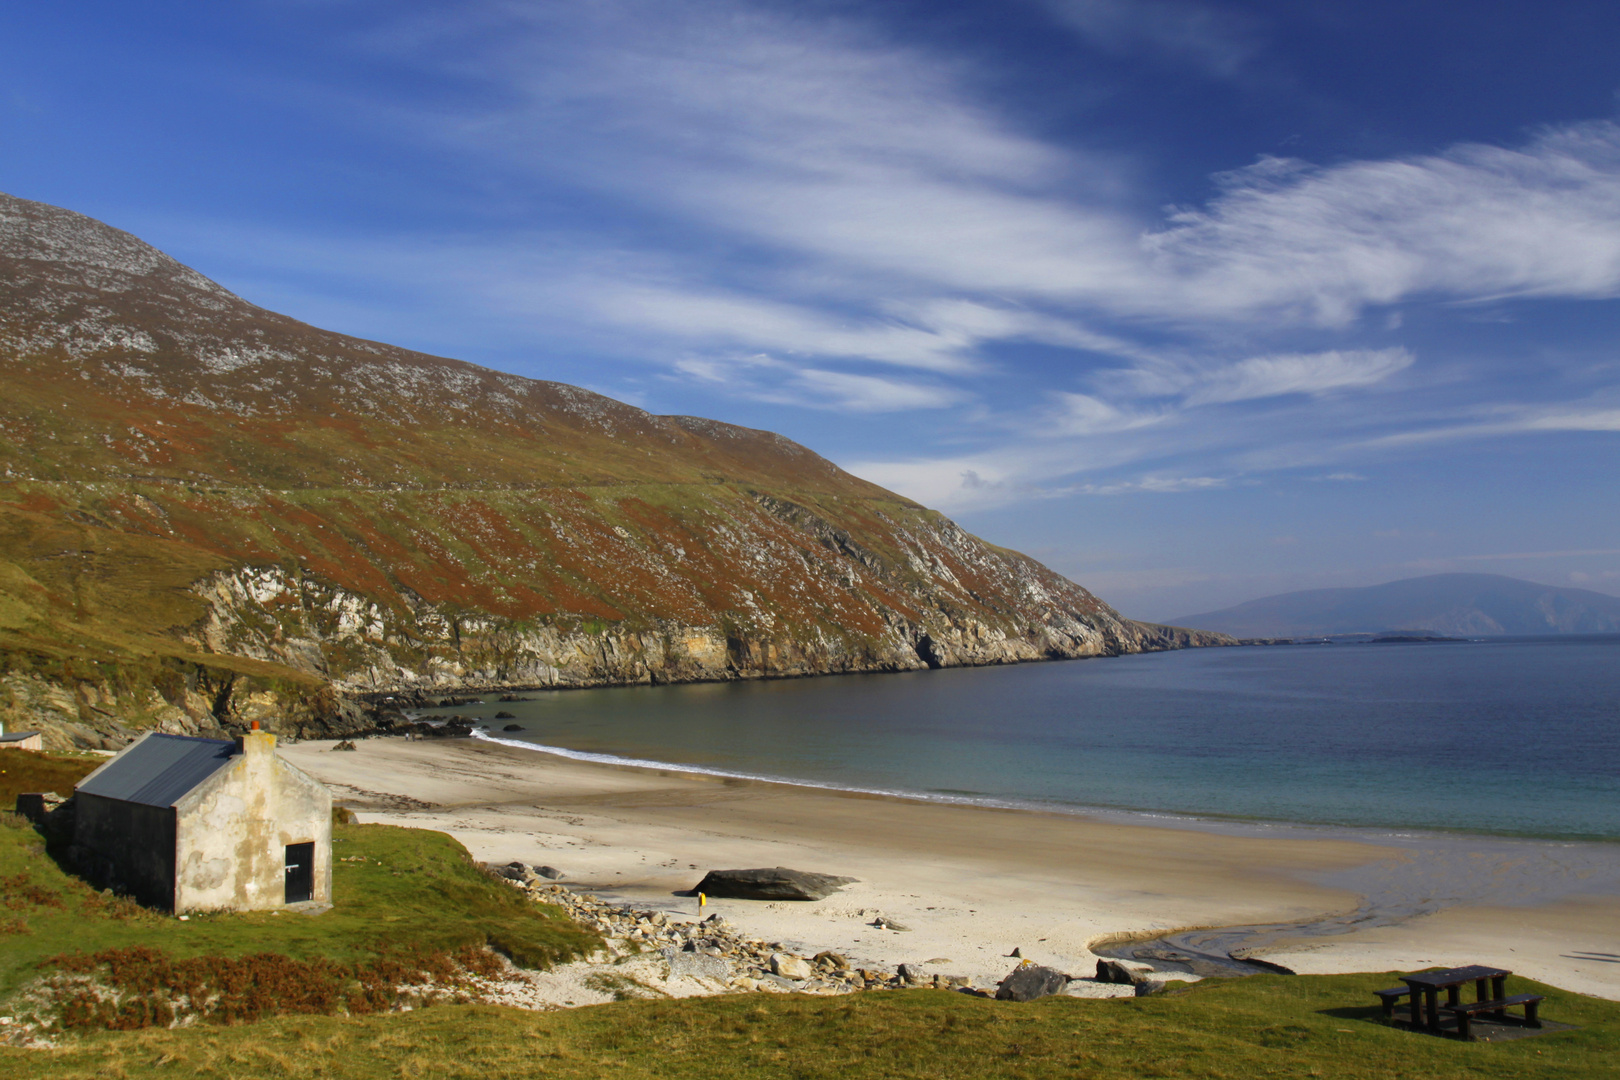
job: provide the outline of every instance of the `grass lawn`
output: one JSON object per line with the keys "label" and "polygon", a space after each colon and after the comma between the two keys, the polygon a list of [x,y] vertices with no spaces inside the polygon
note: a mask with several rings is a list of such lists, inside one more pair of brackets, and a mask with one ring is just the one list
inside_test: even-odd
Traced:
{"label": "grass lawn", "polygon": [[402,953],[454,952],[465,947],[491,945],[524,966],[543,966],[591,950],[599,941],[557,908],[534,903],[474,865],[461,845],[442,833],[380,825],[334,826],[334,908],[317,916],[289,913],[194,913],[185,921],[98,893],[58,868],[37,833],[21,819],[9,814],[0,819],[0,1004],[41,973],[40,962],[60,954],[146,947],[176,959],[207,956],[238,957],[270,953],[298,959],[356,963]]}
{"label": "grass lawn", "polygon": [[77,782],[109,759],[105,756],[92,754],[49,754],[35,751],[7,750],[0,752],[0,811],[9,811],[15,807],[17,794],[28,792],[54,792],[65,797],[71,796]]}
{"label": "grass lawn", "polygon": [[1473,1080],[1611,1080],[1620,1057],[1620,1005],[1545,988],[1544,1015],[1582,1028],[1501,1044],[1461,1043],[1382,1026],[1369,992],[1392,981],[1387,975],[1259,977],[1202,984],[1180,995],[1095,1001],[1058,997],[1018,1006],[932,990],[874,992],[834,998],[746,995],[669,1002],[635,1001],[543,1014],[486,1006],[443,1005],[410,1013],[364,1017],[283,1017],[250,1026],[94,1034],[70,1048],[53,1051],[0,1050],[0,1070],[17,1080],[168,1077],[411,1078],[597,1077],[714,1080],[749,1077],[925,1078],[1158,1077],[1252,1080],[1259,1077],[1406,1078]]}

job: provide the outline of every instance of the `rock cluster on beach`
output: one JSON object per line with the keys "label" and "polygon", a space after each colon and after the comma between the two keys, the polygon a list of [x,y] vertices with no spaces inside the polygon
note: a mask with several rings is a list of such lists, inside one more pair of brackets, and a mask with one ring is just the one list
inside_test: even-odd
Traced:
{"label": "rock cluster on beach", "polygon": [[895,968],[858,966],[836,952],[822,951],[803,956],[783,942],[769,942],[748,937],[718,914],[687,920],[667,913],[618,905],[546,880],[535,870],[517,863],[491,868],[516,887],[526,890],[535,900],[563,907],[576,921],[602,935],[605,947],[594,959],[605,965],[646,953],[661,953],[668,962],[670,975],[705,978],[734,991],[788,991],[833,994],[875,989],[934,988],[994,996],[994,990],[975,989],[971,977],[927,971],[925,964],[902,964]]}

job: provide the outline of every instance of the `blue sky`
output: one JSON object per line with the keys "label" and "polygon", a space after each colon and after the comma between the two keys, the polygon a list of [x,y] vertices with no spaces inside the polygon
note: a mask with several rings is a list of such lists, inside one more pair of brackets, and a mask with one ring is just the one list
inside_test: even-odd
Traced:
{"label": "blue sky", "polygon": [[257,303],[333,329],[596,389],[661,413],[693,413],[784,432],[860,474],[947,511],[979,535],[1039,557],[1136,617],[1168,618],[1287,589],[1362,584],[1445,570],[1491,572],[1620,593],[1620,4],[1081,1],[924,2],[243,0],[229,5],[64,3],[12,10],[0,46],[0,190],[80,210],[134,232]]}

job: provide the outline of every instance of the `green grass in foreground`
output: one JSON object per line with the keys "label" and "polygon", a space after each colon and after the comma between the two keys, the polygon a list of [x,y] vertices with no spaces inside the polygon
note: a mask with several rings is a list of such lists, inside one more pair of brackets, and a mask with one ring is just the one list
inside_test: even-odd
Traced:
{"label": "green grass in foreground", "polygon": [[47,853],[39,835],[18,816],[0,814],[0,1009],[14,992],[41,974],[40,962],[63,953],[93,954],[108,949],[151,948],[177,959],[208,956],[241,957],[269,952],[297,959],[355,963],[403,953],[454,952],[468,946],[491,945],[523,966],[543,966],[591,950],[599,940],[557,908],[533,903],[476,866],[459,843],[442,833],[380,825],[334,826],[334,909],[318,915],[270,912],[193,914],[187,922],[100,894],[59,868]]}
{"label": "green grass in foreground", "polygon": [[214,1027],[91,1035],[73,1047],[54,1051],[0,1050],[0,1070],[17,1080],[162,1077],[425,1078],[597,1077],[714,1080],[749,1077],[839,1078],[1162,1077],[1249,1080],[1259,1077],[1403,1078],[1493,1080],[1613,1078],[1620,1055],[1620,1005],[1545,988],[1547,1017],[1582,1029],[1500,1044],[1461,1043],[1382,1026],[1369,992],[1391,983],[1387,975],[1260,977],[1202,984],[1181,995],[1095,1001],[1056,997],[1020,1006],[940,991],[877,992],[834,998],[746,995],[669,1002],[637,1001],[545,1014],[485,1006],[438,1006],[412,1013],[359,1018],[285,1017],[231,1030]]}

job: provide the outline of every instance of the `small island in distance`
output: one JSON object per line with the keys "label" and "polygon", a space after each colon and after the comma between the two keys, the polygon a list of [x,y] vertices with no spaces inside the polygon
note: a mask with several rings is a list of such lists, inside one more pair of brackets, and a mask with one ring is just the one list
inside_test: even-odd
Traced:
{"label": "small island in distance", "polygon": [[1499,575],[1452,573],[1409,578],[1373,586],[1299,591],[1264,597],[1224,609],[1179,617],[1171,622],[1246,638],[1319,638],[1370,635],[1385,638],[1448,637],[1452,638],[1620,633],[1620,598],[1589,590],[1554,587]]}

